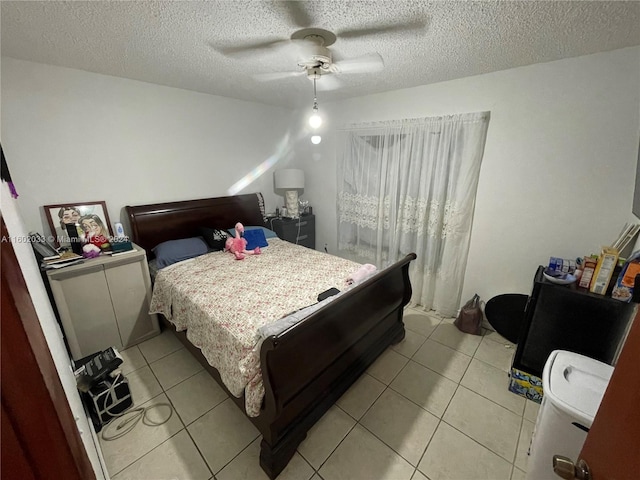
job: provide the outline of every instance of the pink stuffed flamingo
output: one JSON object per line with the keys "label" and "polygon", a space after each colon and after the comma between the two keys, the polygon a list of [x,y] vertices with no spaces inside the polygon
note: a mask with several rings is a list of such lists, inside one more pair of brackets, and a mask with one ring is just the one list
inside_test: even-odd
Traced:
{"label": "pink stuffed flamingo", "polygon": [[237,260],[241,260],[245,258],[245,255],[254,255],[262,253],[259,247],[252,250],[246,250],[247,240],[241,237],[244,232],[244,226],[238,222],[235,226],[235,238],[228,238],[225,243],[225,251],[229,251],[234,254]]}

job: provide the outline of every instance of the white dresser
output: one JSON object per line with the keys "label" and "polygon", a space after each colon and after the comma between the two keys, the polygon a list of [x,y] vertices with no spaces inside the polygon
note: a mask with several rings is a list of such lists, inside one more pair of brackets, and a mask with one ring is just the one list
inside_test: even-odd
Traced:
{"label": "white dresser", "polygon": [[47,271],[47,275],[66,338],[74,360],[78,359],[113,346],[121,350],[159,334],[160,330],[157,316],[148,314],[151,297],[151,284],[145,251],[134,244],[135,251],[114,256],[103,256],[93,259],[87,259],[81,264]]}

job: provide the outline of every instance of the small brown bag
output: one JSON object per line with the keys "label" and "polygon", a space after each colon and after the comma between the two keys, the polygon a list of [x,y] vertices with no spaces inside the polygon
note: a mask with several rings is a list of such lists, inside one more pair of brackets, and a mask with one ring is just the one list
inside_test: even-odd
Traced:
{"label": "small brown bag", "polygon": [[483,314],[480,305],[480,299],[479,295],[475,294],[474,297],[464,304],[454,322],[454,324],[460,331],[475,335],[482,335],[482,330],[481,326],[482,324]]}

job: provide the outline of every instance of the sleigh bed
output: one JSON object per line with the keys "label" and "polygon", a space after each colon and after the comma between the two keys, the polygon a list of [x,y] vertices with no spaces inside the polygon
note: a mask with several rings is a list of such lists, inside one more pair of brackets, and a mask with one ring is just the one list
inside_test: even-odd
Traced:
{"label": "sleigh bed", "polygon": [[[410,253],[403,259],[356,285],[346,289],[334,297],[315,306],[314,311],[298,323],[283,328],[262,338],[256,353],[264,395],[255,416],[248,416],[262,435],[260,465],[270,478],[275,478],[284,469],[311,427],[377,358],[390,345],[404,339],[403,308],[410,300],[411,290],[408,273],[409,264],[416,256]],[[199,236],[201,227],[229,228],[239,221],[246,225],[264,226],[262,198],[258,193],[235,196],[126,207],[133,242],[145,249],[150,260],[154,257],[153,248],[165,241]],[[189,328],[179,323],[179,328],[165,319],[165,323],[228,393],[246,414],[244,394],[237,397],[227,388],[218,370],[211,366],[199,348],[188,339]],[[204,257],[227,255],[228,264],[251,265],[250,260],[264,261],[278,249],[285,248],[284,241],[275,238],[262,259],[233,260],[231,255],[218,252]],[[211,279],[222,283],[229,272],[216,270]],[[270,295],[258,295],[256,300],[263,303],[269,300]],[[308,255],[327,255],[311,251]],[[203,264],[210,260],[198,260]]]}

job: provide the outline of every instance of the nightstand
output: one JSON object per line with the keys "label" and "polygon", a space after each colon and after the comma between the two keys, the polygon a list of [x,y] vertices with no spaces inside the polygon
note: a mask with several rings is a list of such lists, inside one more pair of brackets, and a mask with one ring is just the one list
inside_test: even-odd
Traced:
{"label": "nightstand", "polygon": [[84,259],[84,263],[47,271],[46,273],[69,347],[74,361],[112,346],[121,350],[159,334],[160,330],[157,316],[148,314],[151,297],[151,284],[145,250],[134,244],[135,251],[112,256],[106,255],[91,259]]}
{"label": "nightstand", "polygon": [[295,243],[315,250],[315,214],[301,216],[299,219],[280,218],[276,218],[271,221],[271,226],[280,239]]}

